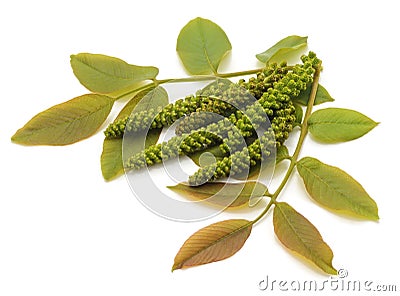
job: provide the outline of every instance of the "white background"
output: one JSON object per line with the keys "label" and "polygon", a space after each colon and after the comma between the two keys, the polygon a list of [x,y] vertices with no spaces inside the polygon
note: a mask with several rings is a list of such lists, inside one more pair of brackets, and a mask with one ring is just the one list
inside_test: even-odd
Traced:
{"label": "white background", "polygon": [[[268,275],[271,280],[324,280],[330,278],[283,248],[274,236],[270,214],[257,225],[243,248],[228,260],[182,271],[170,271],[176,252],[190,234],[210,223],[230,218],[255,218],[260,210],[225,213],[210,220],[194,223],[178,223],[153,215],[136,200],[124,177],[108,183],[102,179],[99,160],[103,138],[102,132],[84,141],[65,147],[26,147],[10,143],[10,137],[35,114],[51,106],[87,92],[74,77],[69,64],[69,55],[81,52],[100,53],[118,57],[132,64],[157,66],[160,70],[159,78],[180,77],[187,75],[181,66],[175,51],[176,38],[181,28],[190,20],[198,16],[213,20],[226,31],[234,50],[223,63],[222,70],[228,72],[260,67],[253,55],[263,51],[280,39],[293,34],[309,36],[309,49],[315,51],[323,61],[324,71],[320,80],[336,100],[331,106],[355,109],[380,122],[379,126],[361,139],[344,144],[328,145],[315,144],[311,139],[306,141],[301,156],[314,156],[325,162],[342,168],[358,180],[378,203],[381,220],[377,223],[347,219],[321,208],[308,198],[297,175],[293,177],[281,197],[314,223],[335,253],[334,267],[348,270],[348,280],[369,280],[379,283],[400,285],[398,274],[399,256],[398,229],[399,219],[398,152],[397,148],[399,103],[399,19],[396,1],[181,1],[22,1],[15,0],[0,3],[0,82],[1,86],[0,137],[0,295],[219,295],[264,295],[272,291],[260,291],[257,284]],[[118,114],[118,104],[111,115]],[[346,293],[331,292],[336,295],[350,295]]]}

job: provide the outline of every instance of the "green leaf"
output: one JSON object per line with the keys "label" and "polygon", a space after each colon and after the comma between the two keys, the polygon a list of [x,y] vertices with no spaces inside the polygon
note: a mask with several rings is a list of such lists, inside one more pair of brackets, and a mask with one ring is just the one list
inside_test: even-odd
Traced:
{"label": "green leaf", "polygon": [[312,262],[322,270],[327,273],[336,275],[337,273],[336,269],[332,266],[333,253],[329,246],[324,241],[319,232],[312,223],[286,203],[280,202],[275,205],[273,216],[274,231],[280,241],[289,249],[299,254]]}
{"label": "green leaf", "polygon": [[277,164],[290,157],[288,149],[285,145],[281,145],[283,146],[279,146],[276,151],[276,161],[275,163]]}
{"label": "green leaf", "polygon": [[218,182],[206,183],[200,186],[195,187],[189,186],[183,183],[180,183],[174,186],[169,186],[167,187],[175,192],[183,194],[186,198],[197,200],[207,200],[210,204],[220,206],[233,208],[234,207],[239,207],[247,204],[251,198],[264,196],[268,188],[262,183],[251,181],[243,183],[230,183]]}
{"label": "green leaf", "polygon": [[379,220],[377,204],[375,202],[358,182],[345,172],[339,168],[325,164],[314,158],[306,157],[297,162],[297,169],[304,182],[307,191],[314,200],[324,206],[332,210],[339,211],[344,213],[371,220]]}
{"label": "green leaf", "polygon": [[103,177],[105,180],[109,181],[123,174],[124,172],[122,154],[122,139],[104,139],[103,143],[103,147],[101,157],[101,169]]}
{"label": "green leaf", "polygon": [[276,43],[275,45],[263,52],[256,55],[257,59],[263,63],[266,63],[274,61],[278,61],[286,60],[288,56],[293,53],[303,49],[307,44],[307,37],[302,37],[293,35],[285,38]]}
{"label": "green leaf", "polygon": [[74,73],[82,85],[83,85],[92,92],[105,93],[109,93],[136,85],[146,80],[152,80],[157,76],[159,71],[156,67],[150,66],[143,66],[131,65],[120,59],[113,57],[99,54],[81,53],[76,55],[71,55],[71,65]]}
{"label": "green leaf", "polygon": [[189,73],[194,75],[216,73],[219,65],[222,59],[232,48],[230,41],[224,31],[216,24],[209,20],[198,17],[192,20],[182,28],[178,37],[176,49],[181,60],[184,66]]}
{"label": "green leaf", "polygon": [[[327,102],[333,102],[334,100],[323,86],[319,84],[318,87],[314,103],[314,105],[318,105]],[[307,106],[311,91],[312,85],[313,84],[309,84],[306,89],[307,90],[302,91],[299,96],[293,99],[293,101],[297,103],[302,105]]]}
{"label": "green leaf", "polygon": [[295,107],[295,113],[296,119],[295,123],[299,124],[300,126],[302,123],[303,115],[303,111],[302,107],[298,104],[295,103],[294,105]]}
{"label": "green leaf", "polygon": [[222,260],[230,257],[240,250],[246,241],[250,234],[252,229],[252,224],[250,221],[242,219],[232,219],[215,223],[201,229],[187,239],[178,252],[174,260],[172,271],[183,268],[205,264]]}
{"label": "green leaf", "polygon": [[67,145],[81,140],[93,135],[104,122],[111,110],[114,100],[104,95],[90,94],[86,94],[75,98],[63,103],[54,106],[40,113],[35,116],[12,136],[11,140],[19,144],[30,145]]}
{"label": "green leaf", "polygon": [[325,108],[312,113],[308,121],[309,130],[315,139],[325,143],[333,143],[349,141],[359,138],[374,128],[379,123],[377,123],[366,116],[356,111],[347,109],[337,108]]}
{"label": "green leaf", "polygon": [[[132,137],[127,137],[123,139],[105,139],[103,143],[103,150],[101,156],[101,168],[104,179],[109,181],[123,174],[124,172],[122,153],[122,146],[124,140],[124,153],[130,155],[141,151],[143,147],[143,140],[145,135],[140,134],[136,138]],[[120,112],[114,121],[116,121],[130,115],[133,111],[138,112],[147,108],[160,106],[164,106],[168,104],[168,95],[164,88],[158,87],[155,89],[142,91],[132,98],[124,107]],[[145,147],[156,144],[162,129],[152,129],[146,136]]]}

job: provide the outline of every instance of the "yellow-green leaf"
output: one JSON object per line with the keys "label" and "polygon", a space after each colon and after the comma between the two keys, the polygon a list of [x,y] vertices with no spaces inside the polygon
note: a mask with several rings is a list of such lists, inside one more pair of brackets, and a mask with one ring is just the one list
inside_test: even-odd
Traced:
{"label": "yellow-green leaf", "polygon": [[101,168],[102,174],[105,180],[109,181],[123,174],[124,172],[122,156],[122,139],[120,138],[118,139],[104,139],[103,143],[103,147],[101,157]]}
{"label": "yellow-green leaf", "polygon": [[325,164],[314,158],[310,157],[306,157],[297,162],[297,169],[304,182],[307,191],[314,200],[326,207],[333,210],[342,212],[363,218],[373,220],[379,220],[377,204],[368,194],[362,186],[362,185],[344,171],[336,167]]}
{"label": "yellow-green leaf", "polygon": [[186,69],[189,73],[194,75],[216,73],[221,60],[232,47],[228,38],[224,31],[215,23],[207,19],[197,17],[183,27],[178,37],[176,49],[181,60]]}
{"label": "yellow-green leaf", "polygon": [[232,219],[215,223],[201,229],[188,238],[182,246],[176,255],[172,269],[172,271],[178,269],[205,264],[222,260],[230,257],[240,250],[251,233],[252,225],[250,221],[242,219]]}
{"label": "yellow-green leaf", "polygon": [[210,204],[225,207],[230,207],[230,208],[242,206],[248,203],[251,198],[264,196],[268,188],[264,184],[253,181],[249,181],[244,183],[230,183],[218,182],[206,183],[200,186],[195,187],[189,186],[183,183],[180,183],[174,186],[168,186],[168,188],[178,193],[181,193],[185,197],[196,200],[207,200]]}
{"label": "yellow-green leaf", "polygon": [[[320,84],[319,83],[314,103],[314,105],[318,105],[327,102],[333,102],[334,100],[325,88]],[[293,101],[304,106],[307,106],[311,91],[312,85],[313,84],[309,84],[305,90],[300,93],[297,97],[293,98]]]}
{"label": "yellow-green leaf", "polygon": [[356,139],[364,135],[377,126],[378,123],[366,116],[356,111],[342,108],[327,108],[318,110],[312,113],[308,121],[309,130],[313,137],[318,140],[325,143],[333,143],[349,141]]}
{"label": "yellow-green leaf", "polygon": [[285,38],[276,43],[275,45],[263,52],[256,55],[258,60],[264,63],[275,61],[279,62],[287,59],[289,55],[293,54],[293,53],[301,50],[306,47],[308,37],[304,37],[293,35]]}
{"label": "yellow-green leaf", "polygon": [[303,111],[302,107],[298,104],[295,103],[294,105],[295,107],[295,113],[296,119],[295,123],[299,124],[299,126],[302,122],[303,116]]}
{"label": "yellow-green leaf", "polygon": [[54,106],[36,115],[12,136],[12,141],[16,143],[27,145],[65,145],[77,142],[90,136],[95,133],[105,120],[110,112],[114,102],[114,100],[104,95],[92,94],[87,94],[75,98],[63,103]]}
{"label": "yellow-green leaf", "polygon": [[281,162],[286,159],[289,159],[290,157],[288,149],[285,145],[282,145],[278,147],[276,151],[276,159],[275,163],[277,164]]}
{"label": "yellow-green leaf", "polygon": [[[124,143],[124,153],[130,155],[139,152],[143,149],[143,141],[145,136],[145,147],[155,144],[158,140],[161,130],[159,129],[152,129],[146,135],[138,134],[137,137],[127,137],[123,139],[105,139],[103,143],[103,148],[101,156],[101,168],[104,179],[108,181],[113,179],[123,174],[124,172],[122,153],[122,146]],[[165,106],[168,102],[168,95],[164,88],[158,87],[155,89],[142,91],[133,97],[124,107],[117,116],[114,121],[116,121],[130,115],[135,110],[134,112],[139,112],[148,108],[154,108],[158,106]]]}
{"label": "yellow-green leaf", "polygon": [[324,241],[318,230],[316,228],[312,223],[286,203],[280,202],[275,205],[273,216],[274,231],[278,238],[284,246],[309,260],[325,272],[329,274],[337,274],[336,270],[332,265],[333,253],[329,246]]}
{"label": "yellow-green leaf", "polygon": [[82,85],[83,85],[92,92],[105,93],[109,93],[129,87],[131,87],[146,80],[154,79],[158,74],[159,70],[155,67],[151,66],[143,66],[131,65],[120,59],[113,57],[100,54],[80,53],[76,55],[71,55],[71,59],[70,62],[74,73]]}

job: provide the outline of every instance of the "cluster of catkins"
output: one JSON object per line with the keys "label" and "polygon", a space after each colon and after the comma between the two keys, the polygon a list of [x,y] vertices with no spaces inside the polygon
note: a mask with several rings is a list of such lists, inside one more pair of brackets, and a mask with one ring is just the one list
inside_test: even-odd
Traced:
{"label": "cluster of catkins", "polygon": [[270,156],[277,147],[283,144],[292,130],[296,119],[294,106],[292,100],[305,90],[312,81],[316,66],[320,63],[315,54],[311,52],[301,57],[302,63],[290,67],[285,63],[268,65],[265,69],[247,81],[241,80],[236,84],[224,79],[217,80],[195,94],[169,104],[163,108],[145,110],[124,118],[109,125],[105,132],[106,138],[120,138],[126,133],[134,133],[169,126],[178,121],[175,131],[176,135],[165,142],[153,145],[129,157],[124,165],[126,169],[135,170],[176,157],[183,154],[189,154],[218,145],[225,157],[210,165],[202,167],[194,174],[190,176],[188,181],[190,185],[197,186],[223,177],[241,175]]}

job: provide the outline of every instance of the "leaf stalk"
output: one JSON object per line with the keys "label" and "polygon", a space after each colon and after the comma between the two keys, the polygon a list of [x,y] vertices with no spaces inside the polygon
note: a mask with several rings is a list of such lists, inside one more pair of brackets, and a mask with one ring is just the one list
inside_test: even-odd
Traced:
{"label": "leaf stalk", "polygon": [[265,68],[259,68],[255,69],[235,72],[217,74],[213,75],[197,75],[188,77],[176,78],[168,78],[159,80],[154,78],[151,83],[146,84],[134,89],[128,91],[118,96],[114,99],[116,100],[120,99],[128,95],[154,87],[170,82],[177,83],[191,82],[204,81],[212,80],[218,78],[228,78],[244,76],[255,74],[262,71]]}

